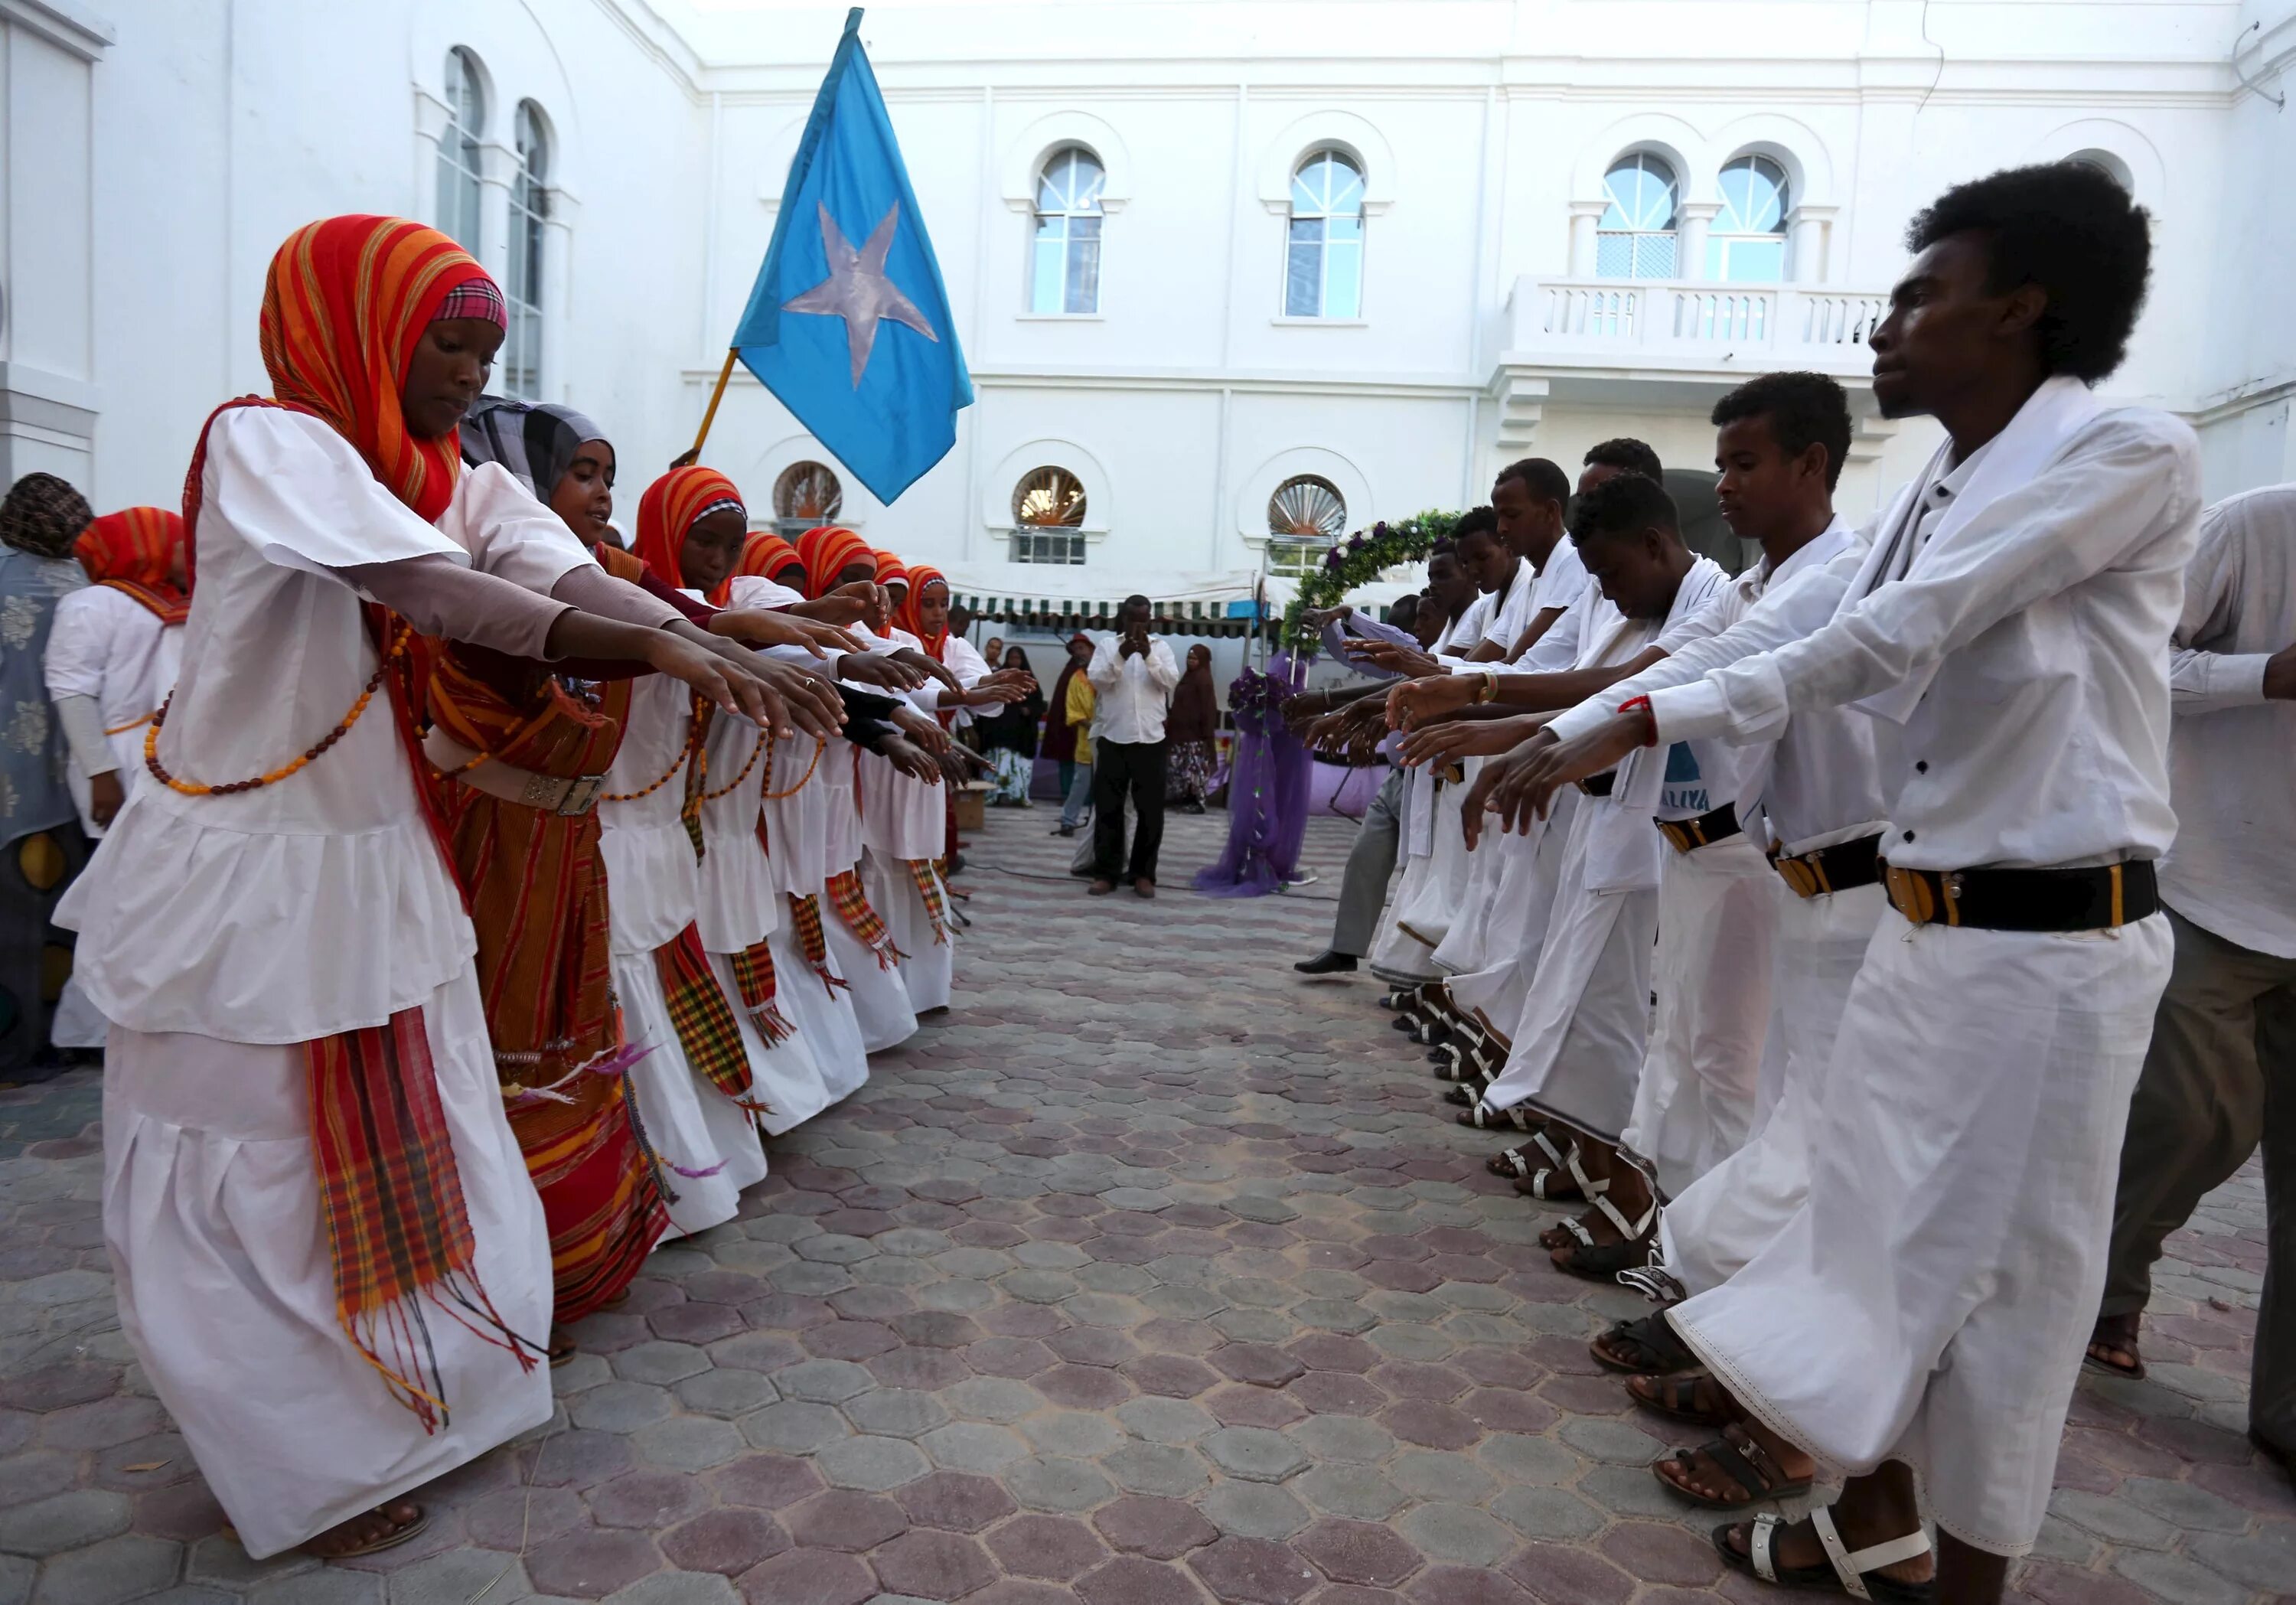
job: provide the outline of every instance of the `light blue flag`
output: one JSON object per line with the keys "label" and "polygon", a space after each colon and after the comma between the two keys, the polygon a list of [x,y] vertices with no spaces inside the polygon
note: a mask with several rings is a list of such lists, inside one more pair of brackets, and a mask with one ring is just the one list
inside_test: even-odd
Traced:
{"label": "light blue flag", "polygon": [[793,159],[771,242],[733,344],[744,365],[882,503],[889,504],[943,457],[954,444],[956,412],[974,398],[944,285],[885,107],[857,33],[863,12],[853,8]]}

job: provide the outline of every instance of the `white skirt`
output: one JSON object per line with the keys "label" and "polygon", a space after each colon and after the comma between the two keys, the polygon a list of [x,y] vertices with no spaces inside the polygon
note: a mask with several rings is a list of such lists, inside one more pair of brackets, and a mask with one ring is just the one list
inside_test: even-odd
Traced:
{"label": "white skirt", "polygon": [[[898,970],[911,1009],[920,1015],[949,1006],[953,987],[954,930],[937,942],[929,914],[906,861],[890,858],[873,847],[865,853],[861,872],[864,886],[873,907],[881,914],[904,958]],[[951,906],[944,884],[942,893],[945,909]]]}
{"label": "white skirt", "polygon": [[[1497,835],[1496,844],[1504,856],[1490,909],[1490,929],[1483,946],[1484,968],[1452,978],[1447,987],[1456,1011],[1505,1043],[1517,1023],[1541,953],[1554,904],[1561,861],[1579,794],[1573,787],[1560,791],[1548,818],[1536,821],[1529,832]],[[1480,853],[1495,845],[1488,839]]]}
{"label": "white skirt", "polygon": [[662,1241],[701,1232],[735,1217],[740,1192],[766,1176],[767,1159],[750,1116],[690,1064],[675,1030],[652,952],[612,954],[612,974],[629,1044],[651,1050],[631,1068],[630,1080],[647,1143],[669,1169],[661,1180],[675,1196],[669,1205],[671,1228]]}
{"label": "white skirt", "polygon": [[1771,1005],[1751,1137],[1745,1144],[1675,1198],[1660,1215],[1660,1238],[1665,1265],[1691,1294],[1707,1291],[1734,1274],[1775,1236],[1807,1198],[1809,1172],[1807,1130],[1824,1090],[1825,1072],[1852,984],[1888,904],[1878,883],[1805,900],[1777,880],[1773,894],[1778,904],[1772,953]]}
{"label": "white skirt", "polygon": [[[873,1054],[897,1046],[916,1033],[918,1022],[898,965],[888,966],[843,923],[825,887],[821,893],[821,916],[832,965],[849,983],[852,1005],[866,1052]],[[885,911],[872,899],[872,906],[882,916]]]}
{"label": "white skirt", "polygon": [[1876,929],[1846,1006],[1809,1141],[1809,1197],[1777,1236],[1727,1282],[1669,1312],[1687,1343],[1757,1419],[1837,1470],[1857,1475],[1894,1457],[1915,1469],[1938,1526],[1976,1548],[2010,1557],[2029,1552],[2046,1514],[2067,1409],[2101,1297],[2122,1134],[2174,946],[2168,921],[2158,915],[2111,933],[2057,935],[1909,926],[1892,915]]}
{"label": "white skirt", "polygon": [[[431,1435],[398,1403],[338,1325],[335,1283],[311,1137],[306,1053],[301,1045],[253,1045],[184,1034],[149,1034],[113,1028],[104,1081],[104,1224],[124,1332],[250,1556],[269,1557],[431,1480],[551,1418],[552,1396],[546,1366],[523,1370],[511,1353],[426,1304],[426,1326],[451,1421]],[[542,1208],[504,1115],[476,979],[467,965],[423,1005],[437,1084],[476,1247],[476,1279],[509,1329],[539,1346],[548,1338],[553,1302],[551,1256]]]}
{"label": "white skirt", "polygon": [[[756,1115],[757,1124],[774,1135],[788,1132],[823,1110],[831,1101],[826,1083],[802,1034],[795,1030],[776,1044],[767,1044],[743,1005],[730,955],[711,952],[709,962],[736,1020],[750,1069],[752,1097],[770,1106],[770,1111]],[[776,964],[776,1008],[794,1028],[785,997],[791,983]]]}
{"label": "white skirt", "polygon": [[1768,1015],[1776,888],[1783,885],[1760,850],[1741,833],[1685,855],[1668,848],[1660,874],[1654,967],[1656,1002],[1649,1044],[1622,1144],[1649,1171],[1662,1200],[1675,1197],[1744,1144],[1751,1129]]}
{"label": "white skirt", "polygon": [[1495,1109],[1523,1104],[1600,1140],[1614,1141],[1628,1119],[1647,1044],[1657,893],[1649,889],[1593,893],[1584,884],[1587,844],[1596,838],[1591,811],[1581,809],[1565,839],[1557,893],[1539,960],[1513,1030],[1507,1062],[1483,1097]]}
{"label": "white skirt", "polygon": [[[769,939],[777,970],[777,1002],[811,1054],[830,1103],[835,1104],[859,1089],[868,1078],[867,1052],[849,990],[827,987],[804,959],[792,919],[784,919]],[[838,970],[833,951],[828,963],[832,974]]]}

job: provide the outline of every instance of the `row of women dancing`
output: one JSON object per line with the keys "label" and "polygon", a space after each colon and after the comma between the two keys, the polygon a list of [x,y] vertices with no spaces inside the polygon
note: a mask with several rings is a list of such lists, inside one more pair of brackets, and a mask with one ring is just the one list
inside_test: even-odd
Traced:
{"label": "row of women dancing", "polygon": [[764,1142],[856,1093],[880,1053],[949,1004],[959,909],[942,872],[953,836],[947,781],[965,772],[947,726],[1026,690],[948,633],[947,581],[830,527],[790,542],[755,532],[733,482],[708,467],[676,467],[644,490],[628,552],[610,542],[617,463],[607,430],[576,411],[483,397],[504,302],[482,268],[444,234],[403,220],[348,216],[299,230],[272,263],[259,325],[273,396],[226,402],[200,431],[181,517],[147,508],[102,522],[78,544],[94,584],[59,605],[46,654],[94,854],[56,915],[78,934],[71,1015],[104,1044],[105,1225],[126,1334],[249,1552],[357,1553],[406,1540],[427,1519],[408,1491],[551,1416],[546,1363],[571,1353],[570,1322],[619,1298],[657,1244],[730,1221],[768,1167]]}

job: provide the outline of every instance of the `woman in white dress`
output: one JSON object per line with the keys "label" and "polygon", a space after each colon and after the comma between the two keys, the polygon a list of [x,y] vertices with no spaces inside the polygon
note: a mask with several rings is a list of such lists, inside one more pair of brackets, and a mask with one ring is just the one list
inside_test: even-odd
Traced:
{"label": "woman in white dress", "polygon": [[534,1363],[550,1319],[552,1274],[542,1211],[504,1113],[472,963],[474,935],[416,781],[403,665],[409,632],[476,643],[522,656],[637,659],[779,725],[790,714],[764,678],[676,635],[580,612],[547,594],[591,562],[560,522],[497,467],[459,472],[455,426],[480,392],[506,322],[501,293],[472,259],[443,233],[400,219],[340,217],[291,235],[267,278],[260,332],[276,400],[226,403],[203,429],[185,500],[197,586],[174,695],[145,733],[152,783],[130,798],[62,913],[79,931],[79,975],[112,1028],[105,1077],[105,1226],[125,1333],[250,1555],[301,1545],[334,1558],[402,1543],[427,1519],[400,1495],[550,1417],[548,1379]]}

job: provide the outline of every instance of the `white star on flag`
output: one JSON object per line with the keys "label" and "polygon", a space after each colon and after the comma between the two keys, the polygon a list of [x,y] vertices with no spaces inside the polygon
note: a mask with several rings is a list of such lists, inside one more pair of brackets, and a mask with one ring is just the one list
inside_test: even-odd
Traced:
{"label": "white star on flag", "polygon": [[851,382],[857,389],[871,356],[879,323],[886,318],[904,324],[938,344],[938,336],[927,318],[886,276],[884,266],[897,225],[900,202],[897,199],[857,254],[824,205],[816,203],[830,277],[782,305],[784,311],[838,316],[845,320],[851,363]]}

